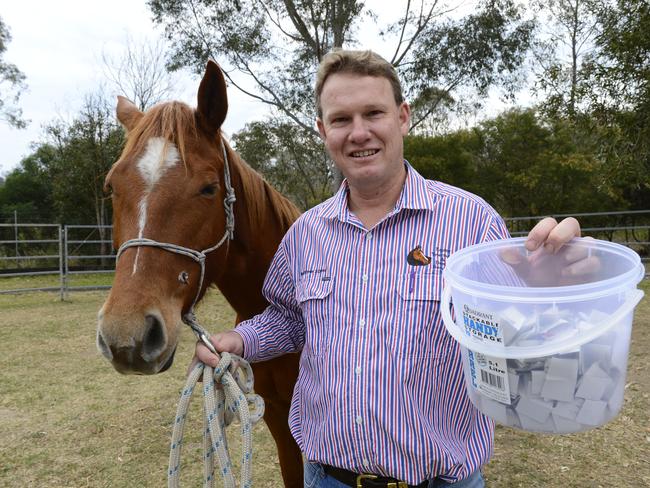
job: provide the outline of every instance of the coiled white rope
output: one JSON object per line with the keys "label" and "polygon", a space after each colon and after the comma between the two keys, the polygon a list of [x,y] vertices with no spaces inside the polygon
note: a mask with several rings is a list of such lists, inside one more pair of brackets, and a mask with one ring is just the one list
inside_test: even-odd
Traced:
{"label": "coiled white rope", "polygon": [[[246,361],[236,356],[223,351],[216,369],[199,362],[189,375],[178,404],[173,430],[169,462],[168,481],[168,488],[176,488],[180,486],[180,461],[184,426],[192,394],[201,375],[203,379],[204,409],[204,433],[203,437],[204,457],[204,488],[214,488],[217,480],[215,458],[218,462],[219,472],[223,479],[225,488],[235,488],[236,484],[229,453],[225,429],[236,417],[241,423],[242,447],[240,483],[241,488],[250,488],[252,483],[252,427],[264,414],[264,403],[260,396],[252,393],[253,381],[252,369]],[[248,411],[251,404],[254,408],[252,412]]]}

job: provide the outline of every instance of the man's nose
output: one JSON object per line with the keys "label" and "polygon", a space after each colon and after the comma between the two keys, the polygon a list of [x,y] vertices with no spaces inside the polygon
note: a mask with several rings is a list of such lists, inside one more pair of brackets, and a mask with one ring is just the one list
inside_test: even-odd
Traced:
{"label": "man's nose", "polygon": [[366,140],[370,137],[370,131],[367,122],[361,117],[354,117],[352,120],[351,133],[350,131],[349,137],[350,141],[356,143],[364,142]]}

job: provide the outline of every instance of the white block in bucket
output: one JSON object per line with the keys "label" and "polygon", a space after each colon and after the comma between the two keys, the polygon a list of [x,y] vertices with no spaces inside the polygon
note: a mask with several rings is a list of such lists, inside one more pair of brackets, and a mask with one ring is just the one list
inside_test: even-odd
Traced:
{"label": "white block in bucket", "polygon": [[[644,294],[635,288],[645,272],[638,255],[628,248],[604,241],[575,239],[553,254],[543,255],[544,250],[535,251],[534,260],[543,262],[543,266],[531,265],[520,274],[529,258],[522,239],[511,239],[472,246],[450,255],[444,272],[445,284],[441,307],[445,326],[461,347],[468,396],[476,407],[499,422],[517,428],[538,432],[576,432],[602,425],[617,415],[622,404],[633,309]],[[478,357],[485,363],[498,365],[498,379],[491,378],[493,386],[501,388],[501,381],[509,388],[509,395],[499,395],[480,386],[475,369],[467,362]],[[562,272],[568,262],[567,255],[589,256],[600,264],[589,275],[567,278]],[[507,251],[511,263],[513,254],[521,256],[514,268],[500,257]],[[458,322],[452,319],[449,307],[452,296]],[[481,269],[481,273],[465,273],[470,269]],[[472,323],[462,317],[470,313]]]}
{"label": "white block in bucket", "polygon": [[592,400],[599,400],[603,399],[605,392],[611,387],[613,382],[609,375],[597,364],[593,364],[583,375],[581,379],[577,390],[575,394],[576,397]]}

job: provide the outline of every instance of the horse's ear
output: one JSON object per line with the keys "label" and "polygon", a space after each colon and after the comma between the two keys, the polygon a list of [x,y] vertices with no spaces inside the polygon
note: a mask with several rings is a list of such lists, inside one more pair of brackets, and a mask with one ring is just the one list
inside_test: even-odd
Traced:
{"label": "horse's ear", "polygon": [[116,110],[117,118],[118,120],[128,133],[135,127],[144,114],[136,106],[136,105],[126,98],[122,96],[117,96],[118,100]]}
{"label": "horse's ear", "polygon": [[220,128],[226,117],[228,106],[226,87],[224,76],[219,66],[214,61],[209,60],[206,66],[206,70],[198,90],[198,105],[197,110],[200,122],[207,131],[211,133],[215,132]]}

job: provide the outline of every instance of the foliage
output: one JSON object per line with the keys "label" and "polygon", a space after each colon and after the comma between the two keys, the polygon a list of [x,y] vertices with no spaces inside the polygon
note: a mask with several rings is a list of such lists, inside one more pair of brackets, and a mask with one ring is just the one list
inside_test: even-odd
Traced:
{"label": "foliage", "polygon": [[22,110],[14,104],[18,102],[22,91],[26,88],[25,75],[20,71],[16,65],[7,62],[2,59],[7,48],[7,44],[11,41],[11,37],[9,29],[0,17],[0,120],[3,120],[11,126],[18,128],[24,128],[27,122],[22,118]]}
{"label": "foliage", "polygon": [[413,59],[403,67],[402,72],[406,85],[407,94],[419,101],[423,95],[429,94],[428,103],[415,112],[412,126],[416,127],[424,120],[438,110],[440,104],[456,93],[462,94],[463,98],[456,97],[455,104],[462,108],[469,104],[479,107],[492,87],[501,87],[506,94],[514,92],[522,80],[520,69],[533,40],[534,24],[531,20],[524,20],[522,10],[511,0],[479,2],[476,12],[457,20],[451,19],[430,23],[424,31],[421,42],[414,48]]}
{"label": "foliage", "polygon": [[575,117],[589,90],[588,82],[583,65],[586,57],[592,52],[594,40],[598,30],[597,0],[536,0],[534,3],[543,19],[539,23],[543,25],[542,38],[536,42],[534,67],[537,76],[535,82],[534,91],[546,96],[541,103],[542,109],[548,114],[558,117],[565,116],[571,118]]}
{"label": "foliage", "polygon": [[605,210],[625,205],[611,188],[611,183],[602,177],[601,165],[590,147],[580,143],[583,137],[575,135],[573,126],[561,121],[547,121],[538,117],[533,110],[511,110],[470,130],[460,131],[431,138],[407,137],[405,144],[405,157],[426,177],[464,188],[481,196],[489,202],[504,216],[538,215]]}
{"label": "foliage", "polygon": [[[321,0],[260,2],[253,0],[216,1],[212,0],[148,0],[155,22],[164,26],[166,35],[172,44],[172,69],[188,67],[200,73],[210,57],[221,63],[231,84],[250,96],[267,104],[274,109],[274,141],[261,147],[273,147],[281,153],[313,153],[313,137],[307,137],[306,133],[314,132],[315,110],[312,91],[317,67],[322,57],[334,47],[359,47],[358,34],[364,22],[375,21],[379,17],[366,3],[353,0]],[[513,0],[482,0],[478,2],[478,12],[458,21],[446,20],[446,10],[435,0],[421,0],[417,5],[408,2],[397,22],[376,28],[393,50],[383,54],[400,72],[407,97],[416,100],[414,126],[426,122],[424,130],[431,130],[438,109],[457,110],[464,109],[477,98],[467,99],[468,90],[473,89],[481,96],[494,84],[512,88],[530,38],[533,24],[522,20],[520,11]],[[319,174],[330,175],[333,190],[337,185],[336,171],[326,157],[318,156],[308,161],[323,167],[316,169]],[[262,155],[268,160],[263,168],[272,167],[289,175],[293,167],[277,168],[286,161],[270,153]],[[305,173],[302,186],[310,187],[309,173]],[[297,150],[297,141],[305,140],[307,147]],[[291,142],[292,147],[278,148],[276,143]],[[281,136],[277,132],[281,128],[287,132]]]}
{"label": "foliage", "polygon": [[16,211],[22,221],[39,222],[52,222],[55,218],[53,206],[53,197],[49,169],[56,157],[54,148],[46,143],[35,149],[35,152],[21,161],[20,166],[8,174],[4,183],[0,188],[0,218],[5,220]]}
{"label": "foliage", "polygon": [[15,210],[19,212],[21,221],[27,218],[42,222],[57,222],[65,224],[88,224],[107,225],[111,223],[110,199],[104,195],[103,186],[105,176],[113,163],[119,158],[124,140],[124,133],[114,120],[113,111],[101,95],[87,95],[83,108],[71,122],[60,120],[54,121],[45,127],[49,141],[39,143],[31,155],[22,160],[20,167],[9,174],[0,190],[0,212],[5,218]]}
{"label": "foliage", "polygon": [[60,120],[49,125],[46,129],[56,152],[56,158],[50,169],[53,187],[53,194],[56,210],[63,223],[86,223],[93,222],[98,225],[110,225],[111,217],[109,200],[103,192],[104,178],[111,166],[119,157],[124,141],[124,133],[114,120],[113,111],[102,95],[87,95],[81,111],[72,122],[66,123]]}
{"label": "foliage", "polygon": [[478,139],[472,131],[460,131],[432,137],[427,137],[416,135],[406,137],[404,143],[405,157],[421,175],[428,179],[436,180],[459,187],[477,194],[482,194],[483,190],[478,180],[476,164],[476,156],[478,149]]}
{"label": "foliage", "polygon": [[589,61],[588,68],[590,84],[593,88],[590,94],[591,104],[591,124],[599,129],[602,136],[600,140],[601,151],[608,164],[608,176],[616,178],[620,184],[620,191],[632,204],[633,208],[647,208],[650,197],[650,4],[643,0],[607,1],[603,0],[599,12],[601,30],[595,41],[596,49]]}
{"label": "foliage", "polygon": [[514,110],[482,124],[477,131],[481,140],[481,156],[479,160],[479,176],[487,199],[493,202],[504,216],[560,214],[568,209],[572,212],[586,212],[616,208],[623,203],[615,200],[608,187],[608,181],[601,179],[601,164],[589,147],[581,145],[573,132],[574,127],[561,121],[551,121],[547,123],[537,118],[532,110],[521,111]]}
{"label": "foliage", "polygon": [[312,132],[294,126],[287,128],[288,123],[277,119],[272,119],[264,122],[252,122],[233,136],[233,142],[240,155],[255,169],[264,175],[273,186],[288,197],[303,210],[318,204],[330,196],[330,175],[320,141]]}

